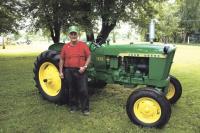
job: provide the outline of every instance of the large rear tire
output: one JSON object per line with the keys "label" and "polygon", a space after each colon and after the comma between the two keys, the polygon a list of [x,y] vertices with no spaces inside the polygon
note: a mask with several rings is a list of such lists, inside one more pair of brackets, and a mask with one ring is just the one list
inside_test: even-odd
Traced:
{"label": "large rear tire", "polygon": [[43,98],[51,102],[58,103],[60,104],[68,101],[68,93],[67,88],[64,88],[64,82],[59,76],[58,66],[59,62],[60,55],[55,51],[47,50],[49,51],[45,51],[38,56],[34,64],[34,68],[33,70],[34,74],[34,78],[36,85],[36,86],[38,89]]}
{"label": "large rear tire", "polygon": [[144,88],[142,89],[138,89],[131,94],[128,99],[127,102],[126,108],[127,114],[130,119],[134,124],[146,127],[161,127],[165,125],[168,121],[171,115],[171,107],[169,102],[166,98],[166,97],[156,90],[148,88]]}

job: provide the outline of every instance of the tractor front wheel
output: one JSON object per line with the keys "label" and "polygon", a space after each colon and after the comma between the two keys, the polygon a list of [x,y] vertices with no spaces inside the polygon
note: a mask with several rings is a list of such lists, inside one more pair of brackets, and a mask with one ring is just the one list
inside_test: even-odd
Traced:
{"label": "tractor front wheel", "polygon": [[127,102],[126,108],[127,114],[130,119],[134,124],[147,127],[161,127],[165,125],[168,121],[171,115],[171,107],[169,102],[166,98],[166,97],[156,90],[155,90],[152,88],[144,88],[142,89],[138,89],[131,94],[128,99]]}
{"label": "tractor front wheel", "polygon": [[170,83],[168,89],[168,93],[167,91],[166,97],[169,101],[172,105],[173,104],[177,102],[181,96],[182,92],[182,88],[181,84],[178,79],[173,76],[170,76]]}
{"label": "tractor front wheel", "polygon": [[49,100],[47,101],[58,103],[62,103],[67,101],[67,90],[63,85],[64,81],[59,77],[59,73],[58,69],[59,59],[60,58],[59,54],[55,51],[47,50],[49,51],[45,51],[38,56],[34,64],[34,68],[33,70],[34,74],[34,78],[36,85],[36,86],[38,89],[43,98]]}

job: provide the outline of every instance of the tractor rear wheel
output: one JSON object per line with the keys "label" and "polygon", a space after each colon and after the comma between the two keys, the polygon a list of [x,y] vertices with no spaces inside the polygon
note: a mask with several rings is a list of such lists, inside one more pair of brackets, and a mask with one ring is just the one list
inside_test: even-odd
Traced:
{"label": "tractor rear wheel", "polygon": [[59,74],[58,67],[60,55],[55,51],[47,50],[49,51],[45,51],[38,56],[34,64],[34,68],[33,70],[34,74],[34,78],[36,85],[36,86],[38,89],[43,98],[46,99],[51,102],[60,103],[67,102],[67,92],[68,92],[66,88],[65,89],[63,85],[64,81],[59,77]]}
{"label": "tractor rear wheel", "polygon": [[171,106],[169,102],[166,98],[166,97],[156,90],[155,90],[152,88],[144,88],[142,89],[138,89],[131,94],[128,99],[127,102],[126,108],[127,114],[130,119],[134,124],[147,127],[161,127],[165,125],[168,121],[171,115]]}
{"label": "tractor rear wheel", "polygon": [[173,104],[177,102],[181,96],[182,92],[182,88],[181,84],[178,79],[173,76],[170,76],[170,83],[168,89],[168,93],[167,91],[166,97],[169,101],[172,105]]}

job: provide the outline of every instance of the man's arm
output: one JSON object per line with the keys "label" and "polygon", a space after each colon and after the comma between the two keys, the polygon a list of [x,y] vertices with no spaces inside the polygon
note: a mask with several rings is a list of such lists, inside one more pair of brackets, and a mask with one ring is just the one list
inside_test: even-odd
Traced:
{"label": "man's arm", "polygon": [[85,65],[86,69],[89,64],[90,64],[91,60],[91,54],[90,54],[87,59]]}
{"label": "man's arm", "polygon": [[80,67],[79,72],[82,73],[87,69],[87,67],[89,64],[91,60],[91,56],[90,54],[87,58],[85,65],[82,67]]}

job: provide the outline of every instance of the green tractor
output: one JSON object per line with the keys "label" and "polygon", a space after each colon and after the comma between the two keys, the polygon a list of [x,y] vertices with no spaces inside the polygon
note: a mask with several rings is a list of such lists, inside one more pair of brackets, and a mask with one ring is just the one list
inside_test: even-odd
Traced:
{"label": "green tractor", "polygon": [[[116,84],[127,85],[132,86],[141,85],[142,87],[136,90],[134,90],[127,100],[126,107],[126,111],[128,116],[133,123],[137,125],[148,127],[161,127],[165,125],[168,121],[170,117],[171,113],[171,107],[170,103],[173,104],[177,102],[181,96],[182,90],[181,84],[178,79],[173,76],[169,74],[176,48],[175,46],[171,45],[140,44],[124,45],[111,45],[105,44],[99,45],[88,41],[88,45],[92,53],[92,59],[91,63],[88,67],[88,85],[91,87],[104,87],[107,83],[112,84]],[[60,79],[59,74],[58,66],[60,53],[63,43],[51,45],[48,50],[41,53],[37,58],[34,64],[34,79],[36,83],[36,86],[44,99],[46,99],[51,102],[60,103],[66,101],[68,94],[68,88],[63,88],[63,83],[64,81]]]}

